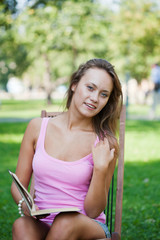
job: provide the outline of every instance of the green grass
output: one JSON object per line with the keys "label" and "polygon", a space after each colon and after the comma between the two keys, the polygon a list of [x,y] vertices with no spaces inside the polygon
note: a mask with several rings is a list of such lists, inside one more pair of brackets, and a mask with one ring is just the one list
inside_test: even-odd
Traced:
{"label": "green grass", "polygon": [[158,121],[127,121],[126,132],[125,151],[126,149],[125,158],[124,181],[123,217],[122,228],[122,239],[132,240],[133,239],[159,239],[160,213],[160,201],[159,203],[160,195],[159,187],[160,177],[159,171],[160,167],[160,153],[159,149],[160,131],[160,126]]}
{"label": "green grass", "polygon": [[1,208],[0,215],[0,235],[2,240],[7,240],[12,239],[11,234],[11,230],[14,219],[18,217],[17,208],[16,204],[14,203],[10,193],[11,178],[9,176],[8,169],[15,171],[16,164],[21,141],[22,139],[23,133],[26,127],[27,123],[0,123],[0,156],[1,162],[0,175],[1,179],[0,184],[0,210]]}
{"label": "green grass", "polygon": [[142,239],[146,240],[150,239],[159,239],[160,214],[160,205],[159,198],[160,200],[159,184],[160,176],[159,178],[160,161],[151,161],[146,163],[144,162],[129,162],[125,164],[124,185],[123,209],[122,224],[122,239],[132,240],[133,239]]}
{"label": "green grass", "polygon": [[28,118],[39,117],[40,115],[41,110],[46,109],[44,110],[51,111],[62,111],[64,108],[62,101],[58,100],[54,100],[53,104],[48,106],[46,103],[46,100],[13,100],[4,100],[1,102],[0,111],[0,118]]}
{"label": "green grass", "polygon": [[[160,153],[159,149],[160,133],[160,123],[157,121],[127,120],[126,124],[125,147],[125,158],[124,181],[123,211],[122,220],[122,239],[129,240],[137,239],[150,240],[152,239],[159,240],[160,212],[160,193],[159,188],[160,176],[159,172],[160,166]],[[8,173],[8,169],[15,171],[21,141],[28,122],[21,122],[19,123],[0,123],[0,157],[1,161],[0,176],[1,179],[0,184],[0,237],[1,240],[8,240],[12,239],[11,232],[12,225],[15,219],[18,218],[18,214],[17,207],[12,198],[10,192],[11,178]],[[21,116],[25,116],[23,109],[28,108],[27,112],[33,113],[30,109],[33,105],[40,113],[41,105],[39,102],[37,108],[35,102],[33,103],[29,101],[26,105],[22,102],[11,103],[7,104],[3,103],[3,110],[5,116],[5,109],[10,111],[11,108],[19,110],[16,111],[21,111]],[[27,105],[30,103],[30,107]]]}

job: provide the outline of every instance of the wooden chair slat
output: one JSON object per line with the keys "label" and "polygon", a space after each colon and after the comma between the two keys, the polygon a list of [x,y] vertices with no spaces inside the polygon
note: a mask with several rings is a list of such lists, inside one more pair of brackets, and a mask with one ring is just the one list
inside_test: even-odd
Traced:
{"label": "wooden chair slat", "polygon": [[116,204],[115,219],[115,224],[114,231],[118,233],[121,237],[121,233],[122,215],[122,210],[123,192],[123,188],[124,170],[124,149],[125,131],[125,126],[126,112],[126,108],[127,107],[123,106],[120,117],[120,121],[119,136],[119,147],[120,149],[118,163],[117,181]]}

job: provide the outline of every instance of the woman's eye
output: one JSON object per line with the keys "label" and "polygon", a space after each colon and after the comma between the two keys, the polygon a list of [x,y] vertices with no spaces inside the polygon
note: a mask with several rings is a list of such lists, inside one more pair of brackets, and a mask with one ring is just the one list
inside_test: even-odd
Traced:
{"label": "woman's eye", "polygon": [[87,86],[88,90],[92,91],[93,90],[95,89],[91,86]]}
{"label": "woman's eye", "polygon": [[101,96],[105,98],[109,96],[105,93],[101,93]]}

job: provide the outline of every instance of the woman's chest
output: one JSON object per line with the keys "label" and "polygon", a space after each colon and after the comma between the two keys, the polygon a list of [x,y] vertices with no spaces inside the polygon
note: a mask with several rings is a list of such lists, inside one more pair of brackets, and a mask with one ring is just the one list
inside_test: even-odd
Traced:
{"label": "woman's chest", "polygon": [[86,156],[92,152],[92,145],[94,145],[95,140],[95,136],[92,134],[88,134],[76,132],[76,133],[69,134],[65,133],[61,134],[57,134],[55,133],[53,138],[53,135],[48,133],[46,136],[44,144],[45,151],[51,156],[57,159],[59,159],[65,161],[75,161],[85,157]]}
{"label": "woman's chest", "polygon": [[85,189],[85,188],[89,186],[91,179],[93,171],[93,164],[92,157],[89,155],[83,158],[76,161],[63,161],[59,159],[57,159],[47,155],[41,151],[37,150],[34,157],[33,166],[34,174],[37,180],[41,184],[46,184],[52,188],[54,185],[57,189],[57,187],[60,186],[64,189],[66,189],[71,186],[73,186],[77,188],[81,187]]}

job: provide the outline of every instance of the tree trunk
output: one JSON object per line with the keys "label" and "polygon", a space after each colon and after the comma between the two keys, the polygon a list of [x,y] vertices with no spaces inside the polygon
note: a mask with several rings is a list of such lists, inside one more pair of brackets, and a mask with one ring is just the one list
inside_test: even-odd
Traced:
{"label": "tree trunk", "polygon": [[46,68],[45,77],[45,82],[44,86],[45,84],[45,88],[47,95],[47,103],[49,106],[52,102],[51,96],[52,90],[51,74],[50,62],[48,57],[46,53],[44,54],[43,55],[44,59]]}
{"label": "tree trunk", "polygon": [[78,52],[74,44],[72,46],[72,51],[73,55],[71,56],[73,56],[72,67],[72,71],[75,71],[76,67],[76,61],[78,53]]}

